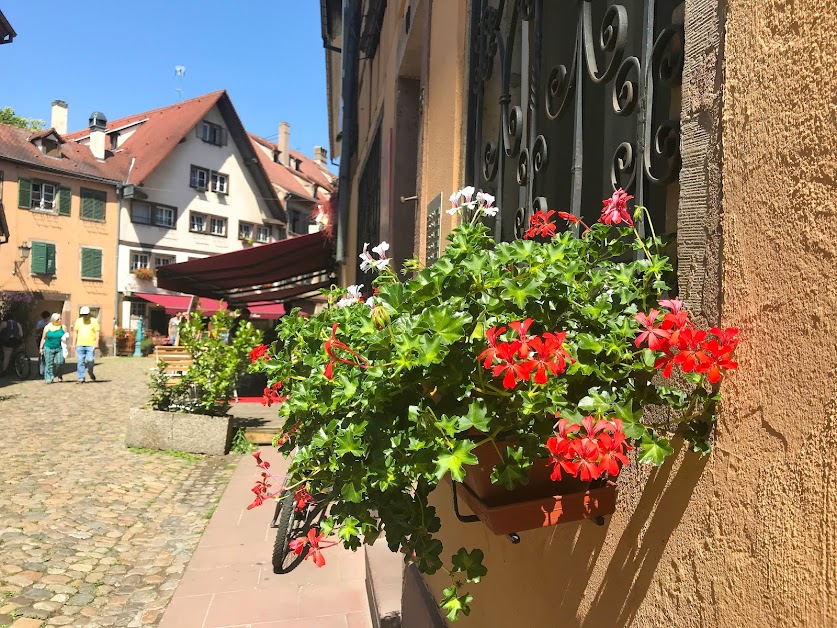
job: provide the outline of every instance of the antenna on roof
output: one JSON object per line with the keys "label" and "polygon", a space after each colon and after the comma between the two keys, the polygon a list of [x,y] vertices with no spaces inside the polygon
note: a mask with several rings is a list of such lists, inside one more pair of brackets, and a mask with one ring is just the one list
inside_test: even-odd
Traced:
{"label": "antenna on roof", "polygon": [[185,75],[186,70],[186,66],[175,65],[175,75],[177,78],[177,86],[175,90],[178,94],[178,100],[182,99],[183,85],[183,79]]}

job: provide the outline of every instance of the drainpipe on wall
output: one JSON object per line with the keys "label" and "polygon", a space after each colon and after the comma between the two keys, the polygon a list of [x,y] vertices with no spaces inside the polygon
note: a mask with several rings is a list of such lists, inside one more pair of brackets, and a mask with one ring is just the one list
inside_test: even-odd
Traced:
{"label": "drainpipe on wall", "polygon": [[341,126],[342,133],[338,189],[339,206],[338,211],[336,246],[336,260],[340,265],[346,260],[346,242],[348,230],[348,216],[351,197],[351,163],[355,148],[357,133],[357,90],[359,59],[359,41],[361,22],[360,0],[345,0],[343,7],[342,83],[342,94],[343,114]]}
{"label": "drainpipe on wall", "polygon": [[[114,329],[120,317],[119,308],[120,304],[119,295],[119,269],[118,265],[119,253],[119,245],[121,230],[121,217],[124,200],[124,187],[129,184],[130,178],[136,159],[134,156],[131,160],[125,182],[116,186],[117,192],[117,218],[115,264],[115,299],[114,322]],[[116,338],[114,333],[113,346],[113,355],[116,355]]]}

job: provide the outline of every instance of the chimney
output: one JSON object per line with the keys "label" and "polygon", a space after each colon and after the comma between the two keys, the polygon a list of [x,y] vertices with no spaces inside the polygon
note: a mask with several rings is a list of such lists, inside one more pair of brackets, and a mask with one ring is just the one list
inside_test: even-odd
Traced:
{"label": "chimney", "polygon": [[313,155],[314,157],[314,161],[320,166],[326,170],[328,166],[327,159],[327,150],[320,146],[315,146]]}
{"label": "chimney", "polygon": [[68,130],[68,107],[67,103],[61,100],[55,100],[52,102],[51,113],[51,127],[55,129],[60,135],[66,134]]}
{"label": "chimney", "polygon": [[105,160],[107,118],[100,112],[93,112],[89,118],[90,140],[89,144],[91,152],[96,159],[101,160]]}
{"label": "chimney", "polygon": [[287,167],[290,167],[290,154],[289,150],[290,144],[290,125],[286,122],[280,122],[278,130],[278,150],[280,151],[279,160],[281,164]]}

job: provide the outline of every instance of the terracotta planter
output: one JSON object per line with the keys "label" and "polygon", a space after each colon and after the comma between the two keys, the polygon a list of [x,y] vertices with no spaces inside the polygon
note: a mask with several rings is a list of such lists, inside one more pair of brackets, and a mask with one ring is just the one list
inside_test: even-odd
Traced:
{"label": "terracotta planter", "polygon": [[121,356],[128,355],[132,355],[134,351],[135,347],[135,340],[130,340],[126,339],[117,339],[116,344],[116,353]]}
{"label": "terracotta planter", "polygon": [[[465,483],[456,485],[458,499],[469,507],[487,528],[496,534],[507,534],[585,519],[596,519],[615,512],[616,488],[613,482],[586,483],[574,478],[566,478],[558,482],[550,480],[551,466],[546,459],[537,460],[529,470],[529,483],[510,490],[501,484],[492,484],[490,480],[491,469],[501,460],[490,442],[473,450],[479,461],[478,465],[466,467]],[[503,450],[506,444],[497,444]]]}

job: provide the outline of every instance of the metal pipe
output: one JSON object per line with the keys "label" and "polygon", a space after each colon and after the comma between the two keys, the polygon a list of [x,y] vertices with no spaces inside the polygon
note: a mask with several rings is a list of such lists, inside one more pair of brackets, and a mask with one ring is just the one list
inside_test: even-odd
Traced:
{"label": "metal pipe", "polygon": [[339,202],[336,239],[336,262],[341,265],[346,257],[346,243],[348,227],[348,216],[351,198],[351,163],[355,149],[356,133],[357,88],[359,61],[359,36],[361,24],[360,0],[345,0],[343,9],[342,95],[343,107],[342,130],[342,139],[338,185],[338,198]]}

